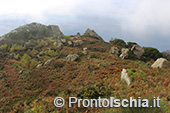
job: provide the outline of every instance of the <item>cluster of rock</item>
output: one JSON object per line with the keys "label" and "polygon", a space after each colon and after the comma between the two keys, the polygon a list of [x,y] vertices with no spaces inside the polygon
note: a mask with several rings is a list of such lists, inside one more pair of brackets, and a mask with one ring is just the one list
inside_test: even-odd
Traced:
{"label": "cluster of rock", "polygon": [[129,58],[129,57],[131,54],[134,55],[135,58],[140,59],[141,57],[144,53],[144,49],[138,45],[134,45],[131,49],[126,48],[122,48],[121,50],[121,54],[120,54],[120,49],[117,47],[111,47],[111,49],[109,53],[119,55],[119,54],[121,55],[119,57],[123,59],[125,59]]}
{"label": "cluster of rock", "polygon": [[66,58],[66,60],[71,61],[77,61],[79,59],[79,55],[75,54],[69,54]]}
{"label": "cluster of rock", "polygon": [[45,62],[46,63],[41,63],[37,65],[37,69],[38,68],[42,66],[48,66],[51,62],[53,60],[50,59]]}

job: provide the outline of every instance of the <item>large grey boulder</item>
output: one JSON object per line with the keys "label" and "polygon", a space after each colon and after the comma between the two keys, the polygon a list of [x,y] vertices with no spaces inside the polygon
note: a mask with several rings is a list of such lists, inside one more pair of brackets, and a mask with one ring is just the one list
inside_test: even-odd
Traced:
{"label": "large grey boulder", "polygon": [[122,48],[121,53],[121,55],[119,57],[123,59],[127,59],[129,56],[129,49],[125,48]]}
{"label": "large grey boulder", "polygon": [[164,58],[160,58],[156,60],[151,66],[153,68],[159,68],[157,67],[162,68],[166,68],[170,67],[170,62]]}
{"label": "large grey boulder", "polygon": [[130,76],[129,78],[127,71],[125,70],[127,69],[123,69],[121,73],[121,80],[124,80],[127,84],[129,86],[131,82]]}
{"label": "large grey boulder", "polygon": [[132,51],[136,58],[140,59],[141,57],[144,53],[145,52],[143,48],[138,45],[134,45],[131,49],[131,51]]}
{"label": "large grey boulder", "polygon": [[109,53],[118,55],[119,53],[119,51],[118,47],[111,47],[111,51],[110,49]]}
{"label": "large grey boulder", "polygon": [[103,42],[103,40],[95,31],[88,28],[85,32],[84,35],[85,36],[94,38],[98,40],[102,40]]}
{"label": "large grey boulder", "polygon": [[77,54],[69,54],[66,58],[66,60],[71,61],[77,61],[79,57]]}
{"label": "large grey boulder", "polygon": [[73,41],[74,45],[75,46],[79,46],[83,44],[85,42],[82,40],[75,40]]}

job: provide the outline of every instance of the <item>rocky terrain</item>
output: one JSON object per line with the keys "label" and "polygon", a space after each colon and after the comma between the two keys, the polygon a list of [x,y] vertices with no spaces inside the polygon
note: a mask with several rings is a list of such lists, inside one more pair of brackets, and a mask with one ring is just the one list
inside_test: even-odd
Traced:
{"label": "rocky terrain", "polygon": [[[88,113],[101,112],[111,113],[116,112],[127,112],[131,113],[136,112],[142,113],[145,112],[149,113],[153,112],[158,113],[170,112],[170,71],[169,54],[159,52],[156,48],[148,47],[143,47],[135,42],[125,42],[121,39],[110,40],[110,42],[105,42],[95,31],[88,28],[84,34],[77,33],[76,35],[66,36],[60,30],[58,26],[52,25],[48,25],[48,26],[37,23],[32,23],[20,27],[0,37],[0,108],[0,112],[4,113],[8,112],[13,113],[22,113],[24,112],[29,113],[33,112],[40,113],[56,113],[60,112],[64,113],[73,112],[80,113],[84,112]],[[61,108],[56,108],[53,103],[53,100],[58,96],[68,99],[70,97],[87,98],[91,99],[100,97],[105,98],[112,97],[122,99],[132,97],[136,98],[139,97],[145,98],[151,100],[155,97],[160,97],[161,101],[161,108],[85,108],[74,106],[72,108],[68,108],[67,104]]]}

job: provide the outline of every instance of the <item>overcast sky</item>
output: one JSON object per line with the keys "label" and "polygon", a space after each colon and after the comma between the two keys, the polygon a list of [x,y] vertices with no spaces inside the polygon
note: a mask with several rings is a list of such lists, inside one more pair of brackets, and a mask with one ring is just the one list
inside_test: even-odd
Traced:
{"label": "overcast sky", "polygon": [[4,35],[13,29],[19,26],[33,22],[36,22],[48,25],[51,24],[58,25],[62,31],[66,35],[73,35],[79,32],[83,34],[87,28],[93,29],[101,36],[102,36],[105,41],[109,41],[112,38],[119,38],[123,39],[127,42],[128,41],[133,41],[137,42],[140,46],[149,46],[157,48],[161,51],[170,50],[170,0],[5,0],[1,1],[0,8],[0,36]]}

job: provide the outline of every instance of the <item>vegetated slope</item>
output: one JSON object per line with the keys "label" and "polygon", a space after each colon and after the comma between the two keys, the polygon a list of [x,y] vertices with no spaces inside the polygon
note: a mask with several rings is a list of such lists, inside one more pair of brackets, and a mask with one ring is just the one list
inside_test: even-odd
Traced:
{"label": "vegetated slope", "polygon": [[[50,39],[32,40],[31,42],[32,46],[28,46],[29,48],[14,49],[12,52],[10,51],[13,46],[9,45],[4,49],[1,48],[0,71],[0,111],[3,112],[58,112],[75,112],[73,111],[82,112],[122,112],[126,110],[122,108],[87,108],[79,107],[75,104],[72,108],[68,108],[67,102],[63,108],[57,108],[53,105],[53,101],[55,97],[59,96],[68,99],[68,97],[89,98],[97,98],[100,96],[103,98],[115,97],[121,99],[132,97],[137,98],[137,97],[148,98],[160,96],[161,100],[161,108],[156,108],[140,109],[140,111],[137,109],[132,109],[140,112],[146,112],[150,110],[157,112],[164,112],[168,110],[169,102],[166,100],[170,93],[170,69],[154,69],[150,67],[153,61],[145,62],[138,60],[132,60],[128,59],[124,60],[115,55],[109,53],[111,47],[116,45],[98,40],[91,37],[82,37],[80,38],[70,39],[68,38],[66,42],[64,40],[63,46],[57,46],[58,41],[57,39],[49,40]],[[132,82],[129,86],[120,80],[121,72],[123,68],[127,69]],[[66,60],[66,56],[70,54],[77,54],[80,58],[76,61],[70,61]],[[75,42],[76,40],[83,41],[80,45],[68,44],[67,41]],[[43,64],[50,59],[52,61],[47,65],[36,67],[40,64]],[[83,54],[83,48],[87,47],[86,52],[89,54]],[[10,57],[11,53],[16,53],[12,58]],[[39,54],[43,52],[43,54]],[[128,108],[125,109],[129,110]]]}

